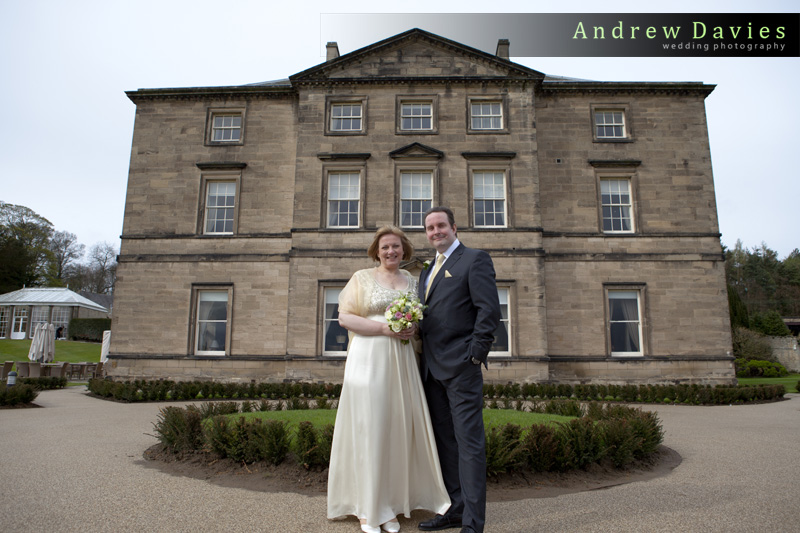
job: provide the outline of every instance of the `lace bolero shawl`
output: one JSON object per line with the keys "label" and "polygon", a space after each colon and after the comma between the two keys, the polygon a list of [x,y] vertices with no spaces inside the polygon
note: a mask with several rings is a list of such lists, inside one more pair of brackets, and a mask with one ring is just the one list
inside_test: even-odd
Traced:
{"label": "lace bolero shawl", "polygon": [[355,272],[339,296],[339,310],[363,317],[383,314],[387,305],[400,296],[409,292],[416,295],[417,289],[417,281],[407,270],[400,270],[409,281],[407,289],[389,289],[378,284],[375,279],[376,267]]}

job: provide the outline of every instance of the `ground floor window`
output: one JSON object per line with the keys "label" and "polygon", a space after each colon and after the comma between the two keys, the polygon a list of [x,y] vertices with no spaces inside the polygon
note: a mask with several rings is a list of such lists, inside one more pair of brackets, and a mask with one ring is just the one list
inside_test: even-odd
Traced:
{"label": "ground floor window", "polygon": [[0,338],[7,338],[9,334],[10,310],[12,309],[8,307],[0,307]]}
{"label": "ground floor window", "polygon": [[230,311],[230,288],[195,288],[194,354],[199,355],[225,355],[229,352]]}
{"label": "ground floor window", "polygon": [[32,332],[40,324],[45,324],[49,323],[49,307],[43,306],[37,306],[32,308],[32,314],[31,318]]}
{"label": "ground floor window", "polygon": [[27,332],[28,310],[26,307],[14,307],[13,320],[11,336],[12,339],[24,339]]}
{"label": "ground floor window", "polygon": [[348,336],[348,331],[341,326],[338,321],[339,316],[338,305],[338,299],[343,287],[328,287],[323,289],[324,293],[323,320],[323,355],[345,355],[347,351],[349,341]]}
{"label": "ground floor window", "polygon": [[607,291],[608,313],[608,334],[611,356],[638,356],[643,354],[642,346],[641,295],[641,290],[635,289],[609,289]]}
{"label": "ground floor window", "polygon": [[67,338],[68,332],[67,332],[71,315],[71,307],[54,307],[52,314],[52,322],[56,331],[56,338]]}
{"label": "ground floor window", "polygon": [[501,315],[501,319],[497,329],[494,335],[494,341],[491,348],[490,355],[503,356],[511,356],[510,338],[511,338],[510,332],[509,297],[510,289],[507,287],[498,287],[498,295],[500,303]]}

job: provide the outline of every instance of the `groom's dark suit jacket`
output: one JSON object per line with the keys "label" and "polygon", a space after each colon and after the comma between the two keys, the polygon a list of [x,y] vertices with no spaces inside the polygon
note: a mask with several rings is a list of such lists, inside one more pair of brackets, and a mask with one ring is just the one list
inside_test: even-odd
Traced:
{"label": "groom's dark suit jacket", "polygon": [[500,308],[495,281],[495,271],[490,257],[486,252],[459,245],[443,264],[432,284],[427,300],[425,299],[426,281],[433,270],[432,266],[422,273],[418,289],[420,301],[428,306],[424,313],[424,318],[420,324],[423,344],[423,354],[421,358],[421,368],[423,380],[429,371],[436,379],[443,380],[455,377],[473,365],[470,358],[474,357],[485,364],[500,318]]}

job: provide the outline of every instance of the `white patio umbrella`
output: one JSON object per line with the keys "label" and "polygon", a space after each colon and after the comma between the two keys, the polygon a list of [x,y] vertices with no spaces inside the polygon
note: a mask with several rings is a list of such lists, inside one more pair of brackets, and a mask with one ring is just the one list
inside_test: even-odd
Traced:
{"label": "white patio umbrella", "polygon": [[46,328],[45,324],[41,323],[35,326],[34,333],[31,343],[28,356],[31,361],[42,361],[44,358],[44,353],[46,338]]}
{"label": "white patio umbrella", "polygon": [[53,324],[47,324],[45,330],[44,355],[43,362],[50,362],[54,361],[55,343],[55,328]]}
{"label": "white patio umbrella", "polygon": [[100,362],[106,363],[108,359],[109,349],[110,351],[111,333],[110,329],[103,332],[102,342],[101,355]]}

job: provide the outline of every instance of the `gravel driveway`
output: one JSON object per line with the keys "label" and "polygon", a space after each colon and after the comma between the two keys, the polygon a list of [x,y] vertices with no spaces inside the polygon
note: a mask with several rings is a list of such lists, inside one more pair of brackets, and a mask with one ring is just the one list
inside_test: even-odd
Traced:
{"label": "gravel driveway", "polygon": [[[359,532],[355,519],[332,523],[325,518],[325,496],[306,497],[292,493],[265,493],[218,486],[201,480],[173,476],[142,465],[142,452],[157,441],[151,435],[160,404],[121,404],[87,397],[84,387],[42,392],[35,402],[44,408],[0,410],[0,530],[7,532],[115,531],[168,532]],[[486,533],[559,532],[721,532],[800,531],[800,494],[796,493],[800,474],[800,394],[791,394],[788,401],[762,405],[699,407],[673,406],[645,406],[658,412],[665,429],[665,444],[682,455],[683,462],[667,476],[605,489],[546,498],[488,504]],[[411,520],[401,519],[402,531],[417,532],[416,523],[429,515],[416,512]]]}

